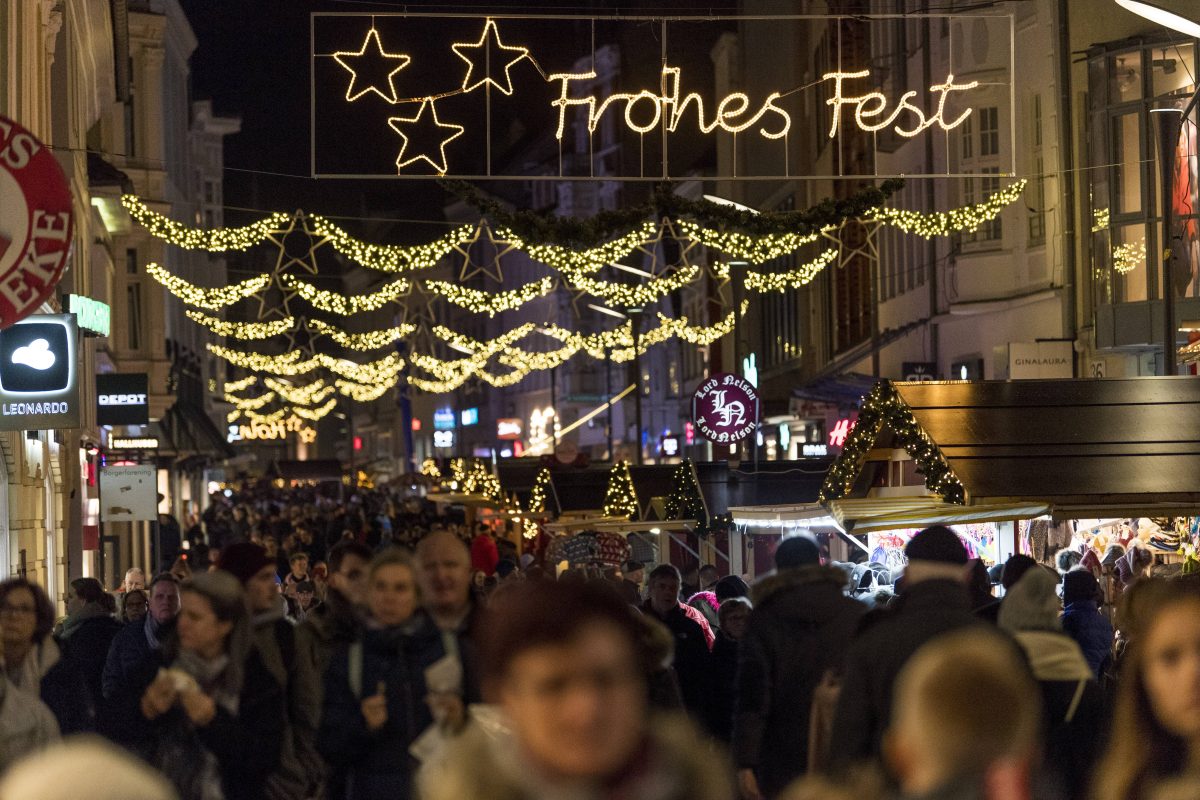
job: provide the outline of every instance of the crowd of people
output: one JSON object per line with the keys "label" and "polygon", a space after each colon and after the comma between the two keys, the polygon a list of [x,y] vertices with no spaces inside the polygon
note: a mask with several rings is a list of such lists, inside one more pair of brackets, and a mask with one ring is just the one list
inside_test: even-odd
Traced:
{"label": "crowd of people", "polygon": [[1124,591],[1114,628],[1101,610],[1099,585],[1085,568],[1060,572],[1019,554],[1003,565],[998,598],[954,531],[935,526],[912,537],[895,596],[864,602],[851,594],[851,574],[824,558],[819,543],[805,535],[785,538],[774,551],[776,571],[753,584],[708,565],[687,571],[634,561],[603,571],[559,570],[481,526],[436,514],[432,506],[365,491],[343,502],[308,491],[261,488],[215,495],[205,513],[187,525],[170,570],[150,575],[133,568],[111,593],[93,577],[74,580],[63,620],[42,588],[19,577],[0,582],[0,797],[135,797],[150,800],[464,800],[761,800],[1109,798],[1200,798],[1200,587],[1192,578],[1142,578]]}

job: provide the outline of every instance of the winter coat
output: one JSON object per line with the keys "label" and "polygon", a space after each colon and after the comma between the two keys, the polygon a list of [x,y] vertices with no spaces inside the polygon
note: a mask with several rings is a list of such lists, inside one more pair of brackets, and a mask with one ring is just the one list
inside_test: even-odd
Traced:
{"label": "winter coat", "polygon": [[707,722],[707,727],[712,736],[727,744],[731,741],[733,725],[739,646],[739,642],[722,632],[718,631],[711,656],[711,677],[712,685],[708,708],[709,716]]}
{"label": "winter coat", "polygon": [[[408,750],[413,741],[432,724],[432,717],[425,700],[424,670],[445,655],[442,635],[421,615],[410,626],[363,630],[359,640],[362,645],[343,645],[337,649],[325,677],[323,711],[317,738],[317,748],[333,769],[343,768],[346,772],[345,796],[349,800],[404,800],[411,797],[415,763]],[[361,708],[362,699],[375,694],[380,683],[384,683],[388,714],[386,724],[376,732],[368,730]],[[358,646],[359,674],[351,676],[351,651]]]}
{"label": "winter coat", "polygon": [[315,741],[320,709],[320,692],[317,686],[319,679],[309,661],[299,656],[295,626],[282,614],[285,607],[281,597],[278,609],[254,616],[254,641],[264,664],[283,690],[286,698],[286,722],[279,766],[269,777],[266,784],[265,796],[273,800],[287,800],[312,796],[323,777],[323,764],[316,750]]}
{"label": "winter coat", "polygon": [[81,672],[75,664],[63,656],[61,648],[53,637],[48,636],[29,651],[21,664],[8,670],[8,677],[17,688],[40,698],[54,715],[63,736],[94,731],[96,719],[95,707]]}
{"label": "winter coat", "polygon": [[1102,734],[1107,724],[1103,694],[1082,652],[1073,639],[1061,633],[1048,631],[1019,631],[1012,634],[1024,652],[1042,694],[1044,765],[1050,779],[1072,800],[1086,798],[1087,784],[1100,751]]}
{"label": "winter coat", "polygon": [[83,676],[93,702],[98,705],[103,696],[102,687],[102,678],[110,648],[114,639],[124,626],[97,606],[94,612],[89,605],[78,617],[69,617],[59,637],[59,642],[66,658],[72,661]]}
{"label": "winter coat", "polygon": [[54,715],[47,706],[32,694],[20,690],[6,677],[0,674],[0,772],[4,771],[21,757],[59,740],[59,728]]}
{"label": "winter coat", "polygon": [[733,800],[726,767],[699,738],[686,720],[673,715],[652,718],[645,744],[630,766],[620,771],[615,783],[585,788],[555,786],[541,776],[519,753],[510,733],[492,736],[473,725],[452,743],[446,760],[454,767],[436,771],[424,770],[421,779],[422,800],[552,800],[565,797],[611,800],[630,797],[639,800]]}
{"label": "winter coat", "polygon": [[235,714],[217,703],[215,716],[204,728],[195,727],[177,703],[170,711],[153,720],[141,719],[134,744],[136,750],[175,783],[181,794],[180,800],[201,800],[202,795],[186,793],[180,785],[180,775],[193,771],[205,750],[215,758],[224,800],[263,800],[267,778],[278,766],[284,737],[286,716],[284,692],[264,663],[256,648],[251,650],[245,664],[243,683]]}
{"label": "winter coat", "polygon": [[830,753],[834,768],[843,768],[865,759],[880,758],[882,737],[890,722],[895,681],[904,664],[921,646],[943,634],[973,625],[987,625],[972,614],[965,585],[949,580],[934,579],[904,586],[896,602],[881,619],[855,638],[846,654],[842,684],[831,736]]}
{"label": "winter coat", "polygon": [[486,534],[480,534],[473,539],[470,548],[472,569],[482,572],[489,576],[494,574],[499,561],[498,548],[494,539]]}
{"label": "winter coat", "polygon": [[1111,664],[1114,640],[1113,628],[1107,618],[1099,612],[1094,602],[1088,601],[1080,601],[1067,604],[1061,618],[1063,631],[1077,642],[1094,675],[1099,678]]}
{"label": "winter coat", "polygon": [[812,567],[784,570],[755,586],[755,604],[740,648],[732,742],[736,767],[754,769],[761,790],[771,798],[804,772],[807,764],[810,711],[814,691],[827,670],[839,668],[866,606],[844,595],[845,573],[834,567]]}
{"label": "winter coat", "polygon": [[674,641],[674,657],[673,666],[685,707],[695,720],[704,721],[708,714],[707,708],[711,693],[710,655],[708,641],[712,633],[698,623],[693,615],[699,616],[699,612],[681,603],[671,610],[665,618],[657,616],[648,600],[642,607],[642,611],[663,624],[670,630]]}
{"label": "winter coat", "polygon": [[[115,636],[107,656],[103,672],[101,697],[98,702],[100,732],[118,743],[129,744],[137,739],[137,729],[141,726],[140,701],[145,690],[153,681],[159,668],[163,666],[161,646],[173,633],[174,620],[156,628],[152,617],[148,615],[142,620],[126,624]],[[152,646],[151,639],[157,644]]]}

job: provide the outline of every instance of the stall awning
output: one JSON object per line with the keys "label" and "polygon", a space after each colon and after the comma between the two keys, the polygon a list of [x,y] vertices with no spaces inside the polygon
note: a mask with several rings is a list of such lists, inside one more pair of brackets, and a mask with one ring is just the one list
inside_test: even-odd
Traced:
{"label": "stall awning", "polygon": [[873,487],[887,485],[888,455],[896,447],[911,452],[930,492],[976,504],[1045,503],[1054,507],[1092,509],[1088,514],[1141,515],[1155,508],[1197,511],[1200,502],[1200,379],[1183,376],[1098,380],[1050,380],[907,383],[884,382],[874,389],[861,408],[859,421],[822,492],[825,500],[866,496]]}
{"label": "stall awning", "polygon": [[734,524],[751,528],[837,527],[839,523],[832,517],[827,509],[817,504],[792,504],[790,505],[743,506],[732,507],[728,510]]}
{"label": "stall awning", "polygon": [[933,497],[895,497],[834,500],[829,503],[829,513],[846,532],[858,535],[880,531],[904,529],[918,529],[931,526],[1032,519],[1049,513],[1050,505],[1043,503],[1029,503],[962,505],[942,502]]}

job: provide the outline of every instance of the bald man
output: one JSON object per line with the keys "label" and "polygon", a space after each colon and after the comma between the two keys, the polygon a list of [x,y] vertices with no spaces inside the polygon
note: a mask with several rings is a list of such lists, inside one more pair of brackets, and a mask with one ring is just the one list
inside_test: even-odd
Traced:
{"label": "bald man", "polygon": [[479,702],[481,697],[476,660],[475,631],[480,615],[479,610],[473,600],[471,582],[471,560],[469,547],[456,535],[445,529],[439,529],[428,534],[419,541],[416,550],[417,575],[424,610],[437,628],[445,634],[453,634],[451,638],[443,637],[449,650],[457,646],[464,673],[464,697],[467,703]]}

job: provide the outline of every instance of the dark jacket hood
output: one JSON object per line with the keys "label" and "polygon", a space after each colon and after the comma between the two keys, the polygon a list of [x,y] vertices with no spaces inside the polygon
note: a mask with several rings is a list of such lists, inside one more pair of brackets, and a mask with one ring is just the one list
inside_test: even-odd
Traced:
{"label": "dark jacket hood", "polygon": [[847,583],[845,572],[835,567],[823,566],[810,566],[780,571],[756,583],[751,591],[755,611],[761,610],[795,620],[809,622],[823,622],[841,611],[838,599],[844,596]]}

